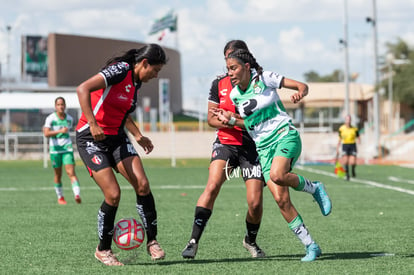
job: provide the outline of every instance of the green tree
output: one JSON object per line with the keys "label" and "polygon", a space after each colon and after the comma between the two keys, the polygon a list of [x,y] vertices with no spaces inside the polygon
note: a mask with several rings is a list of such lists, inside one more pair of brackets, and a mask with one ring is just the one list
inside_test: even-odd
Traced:
{"label": "green tree", "polygon": [[[390,54],[394,57],[394,61],[392,61],[393,81],[393,100],[403,103],[414,109],[414,81],[413,77],[414,73],[414,49],[408,45],[405,41],[398,37],[397,42],[393,43],[390,42],[386,43],[387,50],[388,54]],[[386,78],[382,81],[381,85],[385,90],[387,96],[389,92],[388,87],[388,78]],[[384,73],[388,71],[387,65],[381,69]]]}
{"label": "green tree", "polygon": [[304,77],[306,82],[342,82],[344,78],[343,79],[343,74],[341,70],[335,70],[330,74],[322,76],[317,73],[318,72],[312,71],[311,71],[304,73]]}

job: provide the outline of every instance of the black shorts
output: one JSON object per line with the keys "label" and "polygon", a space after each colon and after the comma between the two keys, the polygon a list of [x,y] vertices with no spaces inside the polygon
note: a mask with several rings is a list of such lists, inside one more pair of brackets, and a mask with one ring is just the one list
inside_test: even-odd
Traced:
{"label": "black shorts", "polygon": [[92,175],[91,170],[98,171],[104,168],[111,167],[116,170],[116,164],[125,159],[131,156],[138,156],[137,153],[126,134],[116,135],[106,135],[105,139],[101,141],[94,141],[94,140],[88,128],[80,133],[76,131],[76,141],[79,154],[82,160],[88,169],[90,175]]}
{"label": "black shorts", "polygon": [[355,143],[353,144],[343,144],[342,147],[342,155],[351,156],[356,156],[357,154],[357,148]]}
{"label": "black shorts", "polygon": [[256,179],[264,181],[263,177],[260,163],[254,142],[243,145],[233,145],[221,144],[220,140],[217,138],[213,145],[212,153],[211,162],[215,160],[227,160],[227,166],[231,172],[232,175],[235,176],[234,171],[238,172],[237,170],[238,166],[240,169],[240,173],[244,181],[251,179]]}

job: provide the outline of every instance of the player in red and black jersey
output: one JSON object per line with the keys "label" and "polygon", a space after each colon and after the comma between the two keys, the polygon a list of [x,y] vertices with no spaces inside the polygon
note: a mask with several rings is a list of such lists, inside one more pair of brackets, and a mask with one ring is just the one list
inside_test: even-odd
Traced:
{"label": "player in red and black jersey", "polygon": [[[235,175],[234,172],[239,168],[246,185],[246,193],[248,206],[248,210],[246,216],[246,235],[243,241],[243,246],[251,253],[252,257],[264,257],[265,253],[259,247],[256,243],[256,238],[261,222],[263,207],[262,208],[264,180],[261,173],[261,168],[256,150],[255,144],[246,131],[238,127],[229,126],[225,125],[209,112],[208,115],[208,122],[211,127],[217,128],[217,138],[213,145],[211,161],[209,168],[209,176],[206,188],[199,198],[197,203],[191,237],[182,253],[183,258],[194,258],[196,255],[199,241],[206,225],[212,213],[213,206],[222,185],[226,180]],[[223,75],[214,80],[210,90],[208,108],[216,107],[235,112],[235,107],[230,99],[229,95],[233,87],[229,77],[227,75]],[[230,52],[238,48],[247,49],[247,45],[242,40],[232,40],[227,43],[224,49],[225,57]]]}
{"label": "player in red and black jersey", "polygon": [[123,265],[112,252],[111,247],[115,218],[120,199],[120,188],[114,173],[113,169],[122,174],[132,186],[136,194],[136,208],[145,228],[147,237],[147,250],[153,260],[163,259],[165,254],[156,239],[157,231],[157,214],[154,199],[140,158],[125,132],[124,127],[129,131],[146,153],[150,153],[153,149],[153,145],[150,139],[143,136],[130,115],[135,110],[138,90],[142,84],[156,77],[167,61],[164,50],[158,44],[150,44],[138,49],[132,49],[121,56],[110,59],[101,71],[79,85],[77,91],[82,113],[77,127],[76,138],[79,153],[89,172],[104,194],[105,199],[98,212],[98,235],[100,241],[94,256],[105,265]]}

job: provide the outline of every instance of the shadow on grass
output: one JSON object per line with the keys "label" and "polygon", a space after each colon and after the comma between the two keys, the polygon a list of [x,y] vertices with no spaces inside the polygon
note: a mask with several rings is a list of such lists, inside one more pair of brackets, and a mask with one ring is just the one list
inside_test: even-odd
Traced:
{"label": "shadow on grass", "polygon": [[[123,261],[127,265],[151,265],[155,264],[160,265],[166,265],[164,266],[179,264],[205,264],[228,263],[240,262],[261,261],[299,261],[305,254],[292,254],[288,255],[277,255],[267,256],[264,258],[253,258],[249,257],[237,258],[207,259],[188,259],[176,260],[172,261],[164,260],[153,262],[139,262],[131,260],[132,261]],[[388,253],[381,251],[374,251],[372,252],[351,252],[329,253],[325,253],[316,261],[335,260],[349,260],[366,259],[380,257],[390,257],[394,256],[403,257],[414,257],[414,254],[401,255],[397,255],[392,253]]]}

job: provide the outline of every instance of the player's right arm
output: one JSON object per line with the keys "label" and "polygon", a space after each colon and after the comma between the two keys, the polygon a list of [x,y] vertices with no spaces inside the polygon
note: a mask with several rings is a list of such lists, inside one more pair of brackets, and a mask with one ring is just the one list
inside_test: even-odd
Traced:
{"label": "player's right arm", "polygon": [[43,133],[45,137],[49,138],[50,137],[54,137],[61,133],[66,133],[68,132],[68,128],[67,127],[63,127],[57,130],[52,130],[52,120],[53,120],[51,115],[49,115],[46,119],[43,129]]}
{"label": "player's right arm", "polygon": [[91,134],[96,141],[99,141],[105,139],[105,135],[103,129],[98,125],[92,110],[91,98],[90,93],[99,89],[106,88],[106,82],[103,76],[99,73],[98,73],[82,83],[77,87],[77,93],[81,109],[88,122],[90,129]]}
{"label": "player's right arm", "polygon": [[68,132],[68,128],[66,127],[62,127],[61,129],[57,130],[51,130],[51,128],[47,127],[43,127],[43,130],[44,136],[50,138],[48,137],[53,137],[61,133],[66,133]]}

